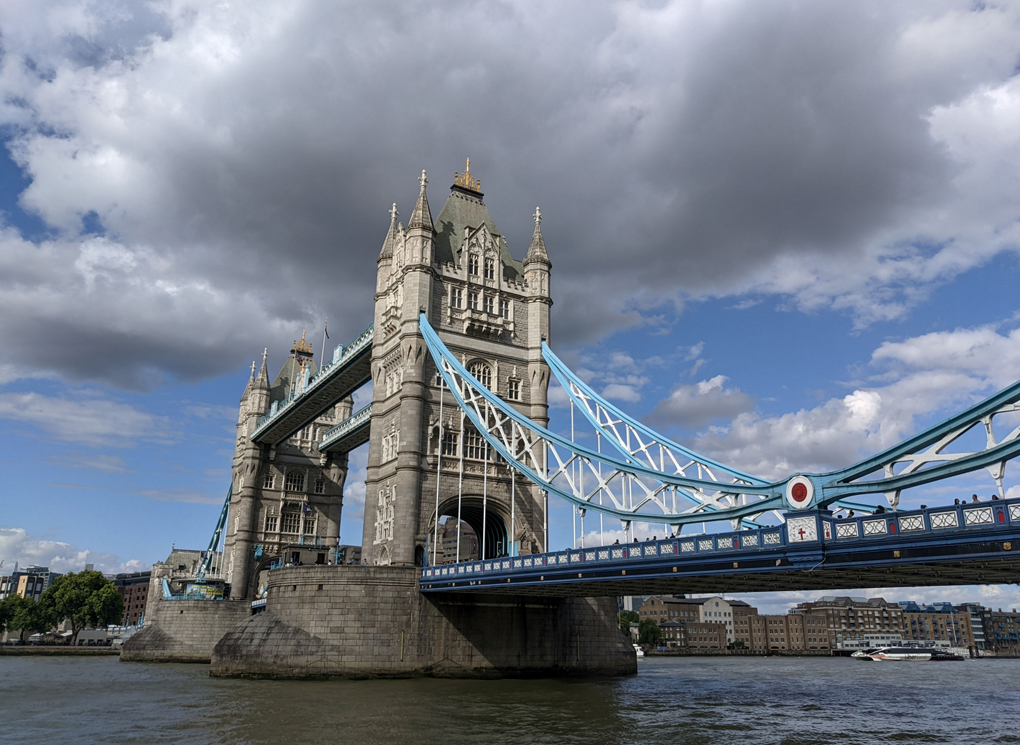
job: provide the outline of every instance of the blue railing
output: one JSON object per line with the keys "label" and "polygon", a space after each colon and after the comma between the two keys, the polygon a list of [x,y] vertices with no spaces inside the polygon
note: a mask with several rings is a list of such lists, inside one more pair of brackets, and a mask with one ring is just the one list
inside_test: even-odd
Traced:
{"label": "blue railing", "polygon": [[953,531],[969,531],[1020,524],[1020,498],[929,508],[922,510],[866,515],[837,519],[825,510],[786,514],[787,521],[784,525],[732,532],[673,537],[660,540],[561,551],[513,557],[504,557],[423,568],[422,580],[438,580],[528,572],[544,567],[568,568],[572,565],[613,563],[664,558],[672,560],[704,558],[708,555],[756,553],[781,547],[794,548],[812,548],[824,543],[833,544],[907,537],[920,534],[945,535]]}
{"label": "blue railing", "polygon": [[353,342],[346,346],[338,345],[334,350],[332,360],[326,364],[313,376],[306,381],[299,392],[296,384],[294,389],[285,399],[273,403],[270,412],[258,419],[255,435],[273,420],[289,409],[296,402],[332,375],[335,370],[341,368],[346,362],[372,344],[374,336],[374,324],[365,329]]}
{"label": "blue railing", "polygon": [[343,437],[350,432],[362,426],[371,419],[372,405],[370,404],[365,407],[342,422],[325,432],[320,443],[317,447],[322,450]]}

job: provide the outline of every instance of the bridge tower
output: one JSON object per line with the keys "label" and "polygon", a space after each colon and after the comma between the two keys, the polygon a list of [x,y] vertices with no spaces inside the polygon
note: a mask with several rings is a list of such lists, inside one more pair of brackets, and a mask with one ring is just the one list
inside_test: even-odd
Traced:
{"label": "bridge tower", "polygon": [[396,204],[378,260],[372,364],[373,395],[362,556],[372,565],[421,565],[433,547],[437,519],[460,516],[476,533],[487,557],[507,554],[515,543],[523,554],[545,548],[545,497],[537,487],[512,474],[467,421],[448,392],[440,405],[440,379],[417,325],[422,312],[446,343],[485,386],[536,422],[547,425],[549,369],[542,358],[541,343],[549,338],[551,264],[544,243],[537,209],[532,243],[523,262],[515,260],[485,205],[479,181],[471,175],[469,160],[464,174],[458,173],[438,218],[433,222],[426,191],[427,177],[422,171],[419,195],[406,227],[397,222]]}
{"label": "bridge tower", "polygon": [[274,558],[287,558],[290,547],[317,548],[324,557],[335,547],[339,533],[343,490],[348,468],[347,455],[320,453],[317,446],[323,432],[351,415],[351,398],[343,400],[277,445],[258,444],[250,439],[260,418],[269,412],[272,405],[283,401],[316,372],[313,350],[302,333],[271,385],[269,381],[266,350],[257,375],[253,364],[252,375],[241,398],[232,471],[232,492],[224,548],[223,565],[232,600],[252,597],[260,574]]}

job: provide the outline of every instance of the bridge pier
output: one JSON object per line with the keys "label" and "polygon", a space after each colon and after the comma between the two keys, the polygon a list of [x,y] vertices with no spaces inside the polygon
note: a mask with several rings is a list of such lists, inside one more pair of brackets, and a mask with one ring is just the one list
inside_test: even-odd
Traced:
{"label": "bridge pier", "polygon": [[269,583],[267,611],[250,618],[228,631],[213,649],[211,675],[220,676],[285,678],[460,677],[534,677],[626,675],[636,673],[636,660],[630,641],[619,632],[614,598],[528,598],[511,596],[420,594],[418,569],[413,567],[307,566],[274,570]]}

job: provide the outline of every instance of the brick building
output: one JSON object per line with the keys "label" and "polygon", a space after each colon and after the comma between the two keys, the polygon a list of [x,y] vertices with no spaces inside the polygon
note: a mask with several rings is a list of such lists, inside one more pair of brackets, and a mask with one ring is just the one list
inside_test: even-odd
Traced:
{"label": "brick building", "polygon": [[956,647],[970,647],[976,645],[970,612],[956,608],[949,602],[922,605],[909,601],[899,603],[903,611],[903,624],[902,635],[905,640],[924,642],[947,642]]}
{"label": "brick building", "polygon": [[122,625],[137,625],[145,612],[146,604],[150,582],[151,571],[143,572],[117,574],[113,580],[115,588],[121,596],[124,603],[124,611]]}

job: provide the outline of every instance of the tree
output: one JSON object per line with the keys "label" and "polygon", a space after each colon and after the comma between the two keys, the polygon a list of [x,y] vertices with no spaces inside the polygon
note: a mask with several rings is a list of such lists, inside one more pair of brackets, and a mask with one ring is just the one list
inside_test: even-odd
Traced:
{"label": "tree", "polygon": [[10,595],[0,603],[0,635],[7,629],[10,622],[13,618],[16,608],[17,603],[14,598],[22,599],[16,595]]}
{"label": "tree", "polygon": [[641,621],[639,625],[639,643],[644,644],[652,645],[659,641],[662,636],[661,630],[653,619],[648,618]]}
{"label": "tree", "polygon": [[630,624],[639,622],[639,614],[635,611],[622,611],[619,616],[619,624],[621,632],[629,638],[630,636]]}
{"label": "tree", "polygon": [[96,571],[84,571],[79,573],[70,573],[58,578],[54,584],[43,593],[40,602],[46,605],[52,612],[58,623],[65,619],[70,622],[72,634],[71,644],[76,643],[78,633],[83,629],[89,627],[98,628],[120,622],[123,616],[123,600],[112,582]]}
{"label": "tree", "polygon": [[42,603],[30,598],[12,595],[4,603],[10,603],[12,611],[10,619],[7,624],[10,629],[20,631],[20,639],[24,643],[26,634],[38,633],[48,631],[54,626],[54,619],[48,608]]}

